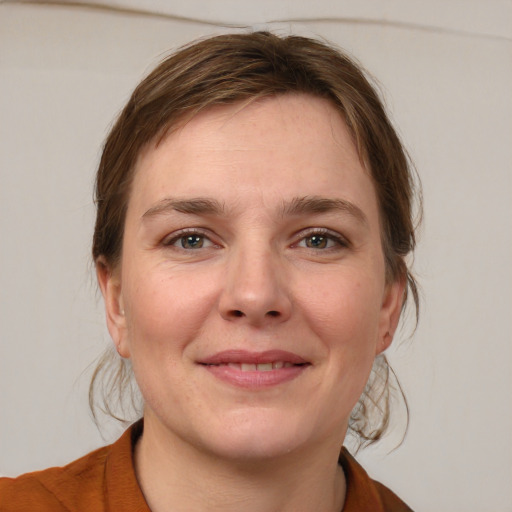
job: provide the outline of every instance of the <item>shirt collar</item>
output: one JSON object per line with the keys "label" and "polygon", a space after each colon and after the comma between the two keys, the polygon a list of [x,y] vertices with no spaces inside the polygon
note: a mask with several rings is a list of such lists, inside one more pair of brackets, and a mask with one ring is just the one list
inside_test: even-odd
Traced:
{"label": "shirt collar", "polygon": [[[135,475],[134,450],[135,445],[143,430],[143,420],[141,419],[126,430],[119,440],[112,445],[106,461],[106,488],[108,510],[113,512],[119,510],[130,510],[134,512],[151,512],[146,502]],[[339,462],[343,469],[347,481],[345,503],[341,512],[385,512],[374,483],[365,471],[344,447],[339,458]]]}

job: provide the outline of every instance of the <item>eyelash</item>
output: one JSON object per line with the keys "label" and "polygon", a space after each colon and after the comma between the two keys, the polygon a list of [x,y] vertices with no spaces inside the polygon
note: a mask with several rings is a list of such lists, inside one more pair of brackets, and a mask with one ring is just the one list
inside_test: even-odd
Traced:
{"label": "eyelash", "polygon": [[[211,239],[208,234],[203,231],[195,229],[183,229],[174,234],[169,238],[165,238],[162,243],[166,247],[171,247],[178,242],[188,237],[192,237],[194,236],[201,237],[205,240],[210,241],[212,245],[216,245]],[[195,249],[188,249],[184,247],[180,247],[176,246],[177,249],[185,250],[186,251]]]}
{"label": "eyelash", "polygon": [[324,228],[312,228],[298,233],[299,240],[293,245],[296,246],[302,242],[315,236],[326,239],[335,243],[335,247],[318,248],[306,247],[305,248],[313,251],[317,251],[321,250],[325,251],[334,250],[342,248],[346,248],[350,247],[350,242],[344,237],[338,233],[329,230]]}
{"label": "eyelash", "polygon": [[[338,233],[329,230],[324,228],[311,228],[297,234],[298,241],[293,244],[292,247],[297,247],[301,242],[305,242],[309,238],[318,237],[335,243],[335,247],[323,247],[319,248],[315,247],[303,247],[312,251],[327,251],[350,247],[350,242],[344,237]],[[165,247],[171,247],[178,242],[187,238],[195,236],[200,237],[204,240],[208,240],[212,245],[216,245],[211,239],[206,232],[196,229],[183,229],[178,232],[173,234],[171,238],[164,239],[162,243]],[[176,248],[185,251],[202,249],[205,247],[200,247],[196,249],[176,246]]]}

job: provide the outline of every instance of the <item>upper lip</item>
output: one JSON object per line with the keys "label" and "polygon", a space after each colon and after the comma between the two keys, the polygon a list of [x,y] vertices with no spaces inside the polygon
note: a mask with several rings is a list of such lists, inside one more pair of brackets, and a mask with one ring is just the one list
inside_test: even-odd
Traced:
{"label": "upper lip", "polygon": [[216,365],[234,363],[257,364],[271,363],[279,361],[292,363],[293,364],[307,364],[309,362],[298,355],[287,351],[279,350],[272,350],[260,352],[233,349],[231,350],[221,351],[198,361],[199,364],[210,365]]}

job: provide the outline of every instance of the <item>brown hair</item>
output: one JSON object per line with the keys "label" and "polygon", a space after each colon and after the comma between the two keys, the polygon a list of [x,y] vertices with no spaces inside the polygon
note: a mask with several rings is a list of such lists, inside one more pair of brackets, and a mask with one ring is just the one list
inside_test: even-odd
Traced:
{"label": "brown hair", "polygon": [[[414,180],[407,156],[377,94],[360,67],[340,51],[317,40],[296,36],[282,37],[266,32],[215,36],[186,46],[167,58],[138,85],[107,137],[97,174],[95,196],[97,213],[92,252],[96,263],[100,258],[111,268],[116,268],[121,254],[125,216],[136,159],[146,145],[160,140],[181,121],[208,107],[288,93],[303,93],[328,99],[343,117],[352,133],[361,159],[373,178],[381,213],[382,241],[388,281],[405,279],[418,313],[418,289],[404,259],[415,247],[415,233],[413,215]],[[351,417],[350,428],[364,444],[374,442],[381,437],[389,421],[390,399],[390,368],[384,356],[379,356],[375,362],[371,378]],[[104,411],[114,416],[110,401],[113,397],[122,401],[130,373],[129,364],[112,352],[112,356],[103,357],[94,373],[90,389],[90,403],[94,415],[96,386],[102,373],[108,376],[103,392]],[[119,370],[112,374],[112,357],[118,360]]]}

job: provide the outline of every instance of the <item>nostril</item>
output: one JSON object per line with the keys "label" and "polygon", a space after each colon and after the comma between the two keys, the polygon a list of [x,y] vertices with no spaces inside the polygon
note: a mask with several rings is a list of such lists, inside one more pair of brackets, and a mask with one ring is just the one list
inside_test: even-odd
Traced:
{"label": "nostril", "polygon": [[267,316],[276,317],[277,317],[281,314],[277,311],[273,310],[268,312],[267,311]]}
{"label": "nostril", "polygon": [[234,310],[233,312],[233,316],[238,317],[243,317],[244,315],[245,314],[241,311],[239,310]]}

